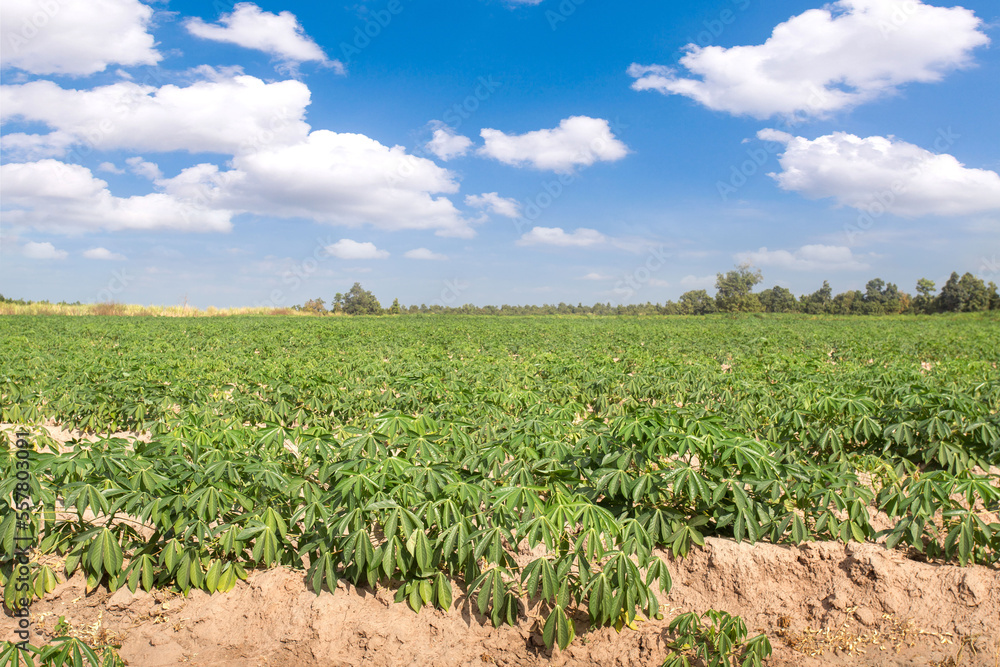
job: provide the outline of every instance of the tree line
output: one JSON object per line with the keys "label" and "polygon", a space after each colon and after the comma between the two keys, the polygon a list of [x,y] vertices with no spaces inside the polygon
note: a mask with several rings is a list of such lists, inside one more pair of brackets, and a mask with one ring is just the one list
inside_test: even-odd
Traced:
{"label": "tree line", "polygon": [[786,288],[777,286],[757,292],[752,290],[763,281],[762,272],[745,263],[725,273],[717,273],[714,296],[704,289],[687,291],[675,302],[616,305],[598,302],[593,305],[569,304],[478,306],[471,304],[448,306],[439,304],[402,306],[396,298],[388,308],[383,308],[375,295],[356,282],[347,293],[337,293],[328,308],[323,299],[312,299],[294,309],[320,315],[333,314],[360,315],[395,315],[424,313],[447,314],[515,315],[570,314],[618,315],[702,315],[714,313],[791,313],[853,315],[922,314],[945,312],[976,312],[1000,309],[1000,295],[994,282],[986,282],[970,273],[961,276],[954,271],[938,293],[934,282],[923,277],[916,283],[916,296],[900,290],[897,285],[878,278],[868,281],[864,290],[853,290],[834,295],[828,281],[812,294],[796,296]]}

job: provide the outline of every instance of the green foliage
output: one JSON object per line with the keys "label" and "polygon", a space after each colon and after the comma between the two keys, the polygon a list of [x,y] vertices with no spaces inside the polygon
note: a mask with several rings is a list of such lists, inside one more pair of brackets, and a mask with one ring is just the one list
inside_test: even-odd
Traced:
{"label": "green foliage", "polygon": [[700,615],[690,612],[679,615],[670,624],[669,629],[676,637],[666,645],[670,652],[663,663],[664,667],[690,667],[692,658],[700,660],[706,667],[761,667],[763,660],[771,655],[772,648],[766,636],[761,634],[747,640],[747,629],[743,619],[725,612],[710,609]]}
{"label": "green foliage", "polygon": [[973,312],[989,310],[996,295],[996,285],[989,289],[983,280],[969,273],[965,273],[961,277],[954,271],[943,287],[937,301],[939,310],[950,312]]}
{"label": "green foliage", "polygon": [[324,300],[320,298],[308,300],[301,308],[303,310],[318,315],[323,315],[327,313]]}
{"label": "green foliage", "polygon": [[796,299],[792,292],[785,287],[775,286],[768,290],[765,290],[758,295],[761,306],[765,312],[772,313],[788,313],[797,312],[799,307]]}
{"label": "green foliage", "polygon": [[[32,527],[42,553],[66,556],[65,571],[31,565],[31,594],[41,598],[64,576],[83,571],[90,587],[229,591],[254,568],[300,568],[314,593],[335,592],[341,580],[363,587],[393,587],[400,603],[448,609],[457,585],[483,617],[498,625],[522,619],[528,604],[541,606],[539,629],[548,645],[565,647],[582,625],[623,627],[660,614],[656,595],[670,590],[669,557],[683,558],[711,537],[793,544],[814,540],[866,541],[880,538],[945,562],[995,564],[1000,544],[1000,526],[983,518],[1000,509],[997,475],[987,472],[1000,461],[1000,388],[995,317],[974,315],[921,320],[921,329],[883,320],[808,320],[800,317],[619,320],[429,318],[163,319],[8,318],[0,332],[0,421],[37,425],[49,418],[100,436],[59,447],[33,425]],[[14,481],[0,481],[0,582],[11,607],[15,584],[9,547],[16,534]],[[17,461],[7,449],[0,453],[0,480],[14,480]],[[149,431],[149,439],[132,442],[105,434],[124,429]],[[877,533],[869,519],[877,506],[892,520],[889,529]],[[542,552],[522,567],[514,555],[525,546]]]}
{"label": "green foliage", "polygon": [[382,308],[379,302],[373,293],[363,289],[360,283],[355,283],[352,287],[343,297],[343,312],[349,315],[378,315],[382,314]]}
{"label": "green foliage", "polygon": [[718,272],[716,283],[717,294],[715,300],[718,310],[722,312],[758,312],[763,309],[758,295],[752,294],[752,289],[763,280],[760,270],[755,270],[750,264],[743,264],[724,274]]}
{"label": "green foliage", "polygon": [[80,639],[66,636],[57,636],[48,646],[38,647],[28,644],[26,650],[11,642],[4,642],[0,648],[0,667],[83,667],[124,667],[125,663],[117,653],[118,646],[100,646],[95,649]]}
{"label": "green foliage", "polygon": [[694,290],[683,293],[679,299],[678,310],[680,314],[691,315],[703,315],[717,312],[718,310],[716,302],[714,298],[708,294],[706,290]]}

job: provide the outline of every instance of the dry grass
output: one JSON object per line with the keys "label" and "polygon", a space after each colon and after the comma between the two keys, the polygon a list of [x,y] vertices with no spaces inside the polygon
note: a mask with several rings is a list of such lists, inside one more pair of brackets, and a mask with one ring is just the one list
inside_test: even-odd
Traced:
{"label": "dry grass", "polygon": [[210,306],[206,309],[202,310],[189,306],[145,306],[110,302],[112,303],[84,304],[79,305],[38,303],[24,304],[0,303],[0,315],[53,315],[76,316],[135,316],[158,317],[218,317],[242,315],[259,315],[308,316],[310,313],[289,308],[251,307],[221,309]]}
{"label": "dry grass", "polygon": [[[957,638],[949,633],[930,632],[917,628],[911,620],[900,620],[889,614],[882,614],[882,628],[870,631],[859,631],[850,629],[850,624],[846,620],[841,627],[816,630],[809,628],[797,633],[781,629],[776,633],[794,650],[815,657],[821,656],[828,651],[836,651],[850,655],[865,654],[869,651],[877,652],[888,651],[898,652],[907,647],[912,648],[919,642],[931,641],[941,644],[956,644],[956,638],[960,645],[959,656],[964,648],[971,645],[974,652],[974,638]],[[784,628],[785,624],[779,622],[779,626]]]}

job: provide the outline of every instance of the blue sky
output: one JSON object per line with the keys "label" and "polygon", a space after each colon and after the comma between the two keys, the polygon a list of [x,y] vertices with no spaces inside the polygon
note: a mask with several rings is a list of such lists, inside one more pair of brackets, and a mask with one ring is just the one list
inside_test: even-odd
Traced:
{"label": "blue sky", "polygon": [[735,0],[694,3],[633,2],[626,5],[583,0],[317,3],[141,3],[136,0],[10,0],[2,6],[2,226],[0,230],[0,293],[20,298],[167,304],[287,306],[345,291],[357,280],[387,303],[397,296],[403,304],[663,302],[691,289],[713,289],[714,274],[749,260],[764,273],[765,283],[809,294],[828,279],[835,291],[860,288],[877,275],[911,292],[920,276],[942,283],[953,270],[1000,282],[1000,58],[995,47],[1000,17],[996,2],[977,0],[958,6],[903,0],[843,0],[837,3]]}

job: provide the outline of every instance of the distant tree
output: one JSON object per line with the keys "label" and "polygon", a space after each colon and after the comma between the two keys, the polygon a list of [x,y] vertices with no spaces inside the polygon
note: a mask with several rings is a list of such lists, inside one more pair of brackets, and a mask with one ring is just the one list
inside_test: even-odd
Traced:
{"label": "distant tree", "polygon": [[760,283],[763,279],[760,271],[755,269],[748,263],[740,264],[735,270],[717,274],[715,303],[720,312],[761,312],[762,306],[758,296],[751,293],[754,286]]}
{"label": "distant tree", "polygon": [[935,282],[925,278],[922,278],[917,281],[916,290],[919,296],[922,296],[926,298],[932,298],[936,288]]}
{"label": "distant tree", "polygon": [[874,302],[883,302],[883,292],[886,286],[885,281],[880,278],[876,278],[871,280],[866,284],[865,295],[866,300]]}
{"label": "distant tree", "polygon": [[350,315],[375,315],[382,314],[382,309],[380,303],[372,292],[363,289],[360,283],[356,282],[343,298],[343,312]]}
{"label": "distant tree", "polygon": [[318,298],[309,300],[303,305],[302,310],[319,315],[325,315],[327,312],[323,299]]}
{"label": "distant tree", "polygon": [[[898,287],[892,283],[887,283],[879,277],[868,281],[862,300],[862,304],[856,304],[856,309],[863,314],[897,314],[903,309],[904,305],[903,293],[899,292]],[[907,303],[909,298],[907,294],[905,300]]]}
{"label": "distant tree", "polygon": [[990,310],[1000,310],[1000,292],[998,292],[998,286],[994,282],[990,281],[987,286],[990,298]]}
{"label": "distant tree", "polygon": [[822,287],[811,295],[801,297],[800,301],[801,311],[811,314],[821,314],[830,312],[832,297],[832,290],[828,281],[824,281]]}
{"label": "distant tree", "polygon": [[331,304],[331,311],[335,314],[344,313],[344,295],[338,291],[335,295],[333,300]]}
{"label": "distant tree", "polygon": [[960,278],[957,273],[953,272],[943,288],[938,298],[939,309],[946,312],[975,312],[987,310],[991,307],[992,295],[983,280],[967,272]]}
{"label": "distant tree", "polygon": [[857,314],[859,308],[863,303],[864,294],[858,290],[854,290],[836,295],[829,304],[828,312],[832,314],[843,315]]}
{"label": "distant tree", "polygon": [[682,294],[679,300],[680,310],[681,314],[694,315],[700,315],[717,312],[715,300],[708,294],[706,290],[694,290]]}
{"label": "distant tree", "polygon": [[395,298],[389,310],[389,315],[399,315],[402,311],[398,298]]}
{"label": "distant tree", "polygon": [[765,290],[758,295],[759,301],[765,312],[774,313],[786,313],[798,311],[798,303],[794,295],[791,291],[786,288],[778,286],[775,286],[768,290]]}
{"label": "distant tree", "polygon": [[935,298],[934,294],[936,287],[934,282],[926,278],[922,278],[917,281],[916,290],[918,295],[913,301],[913,311],[917,313],[930,313],[934,311],[935,307]]}

